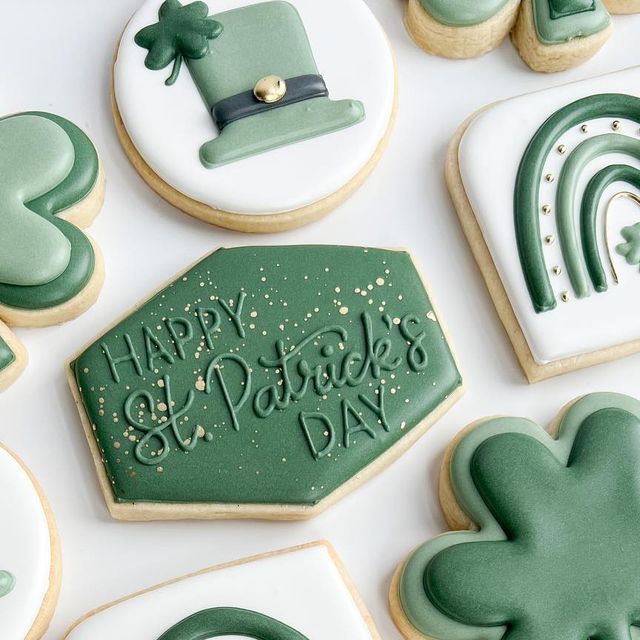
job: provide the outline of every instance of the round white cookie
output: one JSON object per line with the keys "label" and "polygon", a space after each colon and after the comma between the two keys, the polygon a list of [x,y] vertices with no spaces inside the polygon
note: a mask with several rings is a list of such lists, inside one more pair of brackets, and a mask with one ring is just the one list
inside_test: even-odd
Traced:
{"label": "round white cookie", "polygon": [[[146,65],[149,50],[135,40],[140,31],[158,23],[162,0],[148,0],[125,27],[114,66],[114,113],[125,151],[146,181],[165,198],[185,212],[215,224],[244,231],[272,231],[296,227],[321,217],[340,203],[365,180],[383,151],[395,114],[396,75],[393,55],[384,31],[363,0],[292,0],[288,2],[256,0],[208,0],[209,17],[221,25],[220,33],[209,40],[205,59],[185,60],[174,84],[167,86],[172,64],[153,70]],[[284,96],[302,96],[299,104],[279,106],[264,114],[249,94],[263,73],[270,73],[272,59],[275,73],[280,69],[295,69],[295,77],[315,70],[326,86],[328,96],[307,100],[309,87],[295,88],[295,78],[286,78],[289,93]],[[257,112],[219,128],[211,108],[239,95]],[[305,60],[299,64],[282,58],[292,45],[300,49]],[[260,39],[256,53],[247,49],[250,38]],[[299,120],[287,136],[286,117]],[[203,162],[201,148],[208,143],[212,151]],[[229,77],[217,77],[223,67]],[[178,0],[168,0],[175,11]],[[216,138],[228,138],[221,146]],[[184,2],[182,10],[193,6]]]}
{"label": "round white cookie", "polygon": [[45,499],[30,473],[16,457],[0,444],[0,485],[3,489],[0,499],[0,598],[0,635],[5,640],[36,640],[42,636],[48,625],[54,611],[59,591],[61,570],[57,534],[51,513]]}

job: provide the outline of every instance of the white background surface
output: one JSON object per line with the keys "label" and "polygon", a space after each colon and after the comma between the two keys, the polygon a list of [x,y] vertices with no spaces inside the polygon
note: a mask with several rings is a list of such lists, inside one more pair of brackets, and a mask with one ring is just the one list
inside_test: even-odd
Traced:
{"label": "white background surface", "polygon": [[[35,109],[52,110],[77,122],[89,132],[101,152],[108,178],[107,201],[91,232],[106,254],[107,279],[101,298],[89,312],[70,324],[53,329],[18,330],[31,355],[30,368],[0,399],[0,439],[25,459],[43,484],[57,517],[64,553],[64,580],[59,607],[46,640],[59,639],[75,619],[94,607],[169,578],[224,561],[320,538],[330,538],[345,561],[385,640],[400,639],[387,611],[387,593],[392,572],[412,548],[445,528],[437,500],[436,480],[443,451],[453,434],[473,419],[491,414],[518,414],[546,423],[571,398],[591,391],[610,390],[639,395],[640,356],[527,387],[459,226],[444,185],[443,162],[448,141],[458,124],[470,113],[494,100],[639,64],[640,17],[615,17],[615,32],[609,44],[594,60],[571,72],[546,77],[527,70],[509,41],[480,60],[453,62],[427,56],[412,44],[402,24],[403,0],[367,0],[383,24],[397,53],[400,79],[400,115],[388,151],[370,180],[350,201],[320,223],[291,233],[262,237],[226,232],[187,217],[161,200],[140,179],[121,150],[112,123],[109,99],[110,65],[116,40],[139,0],[0,0],[0,114]],[[400,461],[315,520],[303,523],[214,522],[125,524],[110,520],[99,492],[92,462],[63,372],[63,362],[116,317],[193,260],[217,246],[297,242],[410,246],[421,262],[455,345],[468,389],[462,401]]]}

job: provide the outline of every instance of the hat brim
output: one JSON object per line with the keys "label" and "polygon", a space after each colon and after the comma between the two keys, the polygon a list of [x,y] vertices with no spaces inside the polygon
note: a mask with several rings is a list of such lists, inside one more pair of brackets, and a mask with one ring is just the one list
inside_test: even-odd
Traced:
{"label": "hat brim", "polygon": [[247,117],[229,124],[218,137],[204,144],[200,150],[200,159],[205,167],[214,168],[284,146],[337,131],[352,126],[364,120],[365,112],[363,104],[356,100],[331,101],[328,97],[320,97],[289,105]]}

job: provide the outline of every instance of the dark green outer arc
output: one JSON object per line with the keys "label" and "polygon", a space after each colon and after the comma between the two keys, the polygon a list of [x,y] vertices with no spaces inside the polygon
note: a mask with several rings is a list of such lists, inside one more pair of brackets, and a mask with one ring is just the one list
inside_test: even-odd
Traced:
{"label": "dark green outer arc", "polygon": [[514,215],[516,238],[523,273],[535,311],[539,313],[554,309],[557,303],[546,267],[540,233],[539,210],[539,188],[542,178],[545,162],[556,141],[571,128],[594,118],[610,117],[625,118],[640,124],[640,98],[624,94],[598,94],[575,101],[556,112],[542,125],[530,142],[522,158],[516,180],[514,200]]}
{"label": "dark green outer arc", "polygon": [[597,292],[604,292],[608,289],[607,279],[598,247],[597,234],[597,215],[599,203],[606,188],[615,182],[625,182],[636,188],[640,189],[640,170],[634,167],[625,165],[612,165],[603,169],[593,176],[587,185],[581,207],[581,234],[584,254],[588,271],[594,287]]}
{"label": "dark green outer arc", "polygon": [[62,128],[73,143],[75,154],[74,164],[69,174],[60,185],[48,193],[26,204],[27,207],[50,222],[62,232],[72,245],[69,266],[60,276],[51,282],[36,286],[23,286],[0,283],[0,304],[19,309],[32,310],[48,309],[69,301],[84,289],[93,275],[95,264],[95,255],[90,242],[82,232],[72,224],[55,216],[57,214],[81,202],[95,187],[99,172],[99,161],[95,147],[83,131],[64,118],[44,112],[26,112],[19,115],[30,115],[46,118]]}
{"label": "dark green outer arc", "polygon": [[305,636],[279,621],[256,612],[237,608],[213,608],[196,613],[183,620],[164,633],[158,640],[203,640],[223,636],[243,636],[257,640],[308,640]]}

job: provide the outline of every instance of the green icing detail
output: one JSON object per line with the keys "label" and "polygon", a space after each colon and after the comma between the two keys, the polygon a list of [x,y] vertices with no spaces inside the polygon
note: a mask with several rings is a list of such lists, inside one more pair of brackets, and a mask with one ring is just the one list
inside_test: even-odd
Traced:
{"label": "green icing detail", "polygon": [[533,3],[535,24],[539,40],[543,43],[550,45],[564,43],[578,38],[591,36],[608,28],[611,22],[611,18],[602,0],[531,0]]}
{"label": "green icing detail", "polygon": [[0,570],[0,599],[10,594],[13,590],[15,586],[16,581],[14,576],[9,572],[4,570]]}
{"label": "green icing detail", "polygon": [[6,342],[0,336],[0,373],[5,369],[15,362],[16,358],[15,354]]}
{"label": "green icing detail", "polygon": [[423,7],[433,18],[442,24],[456,27],[471,26],[480,24],[490,19],[502,9],[506,4],[508,0],[420,0]]}
{"label": "green icing detail", "polygon": [[625,227],[620,231],[626,243],[620,244],[616,247],[616,251],[621,255],[624,256],[629,265],[640,265],[640,223],[637,223],[632,226]]}
{"label": "green icing detail", "polygon": [[135,43],[149,50],[144,63],[150,70],[161,70],[173,62],[174,66],[171,76],[166,81],[167,86],[174,84],[178,77],[183,59],[201,59],[209,52],[209,41],[219,36],[222,31],[222,25],[213,18],[208,16],[209,8],[205,2],[197,1],[185,6],[177,0],[165,0],[159,10],[159,22],[144,28],[135,35]]}
{"label": "green icing detail", "polygon": [[626,154],[636,159],[640,159],[640,140],[617,134],[606,134],[594,137],[582,143],[571,153],[563,167],[558,184],[557,203],[557,227],[567,271],[577,298],[582,298],[590,295],[590,288],[584,262],[581,255],[579,241],[577,237],[574,211],[576,195],[580,178],[590,162],[603,155],[615,153]]}
{"label": "green icing detail", "polygon": [[640,563],[640,473],[640,402],[627,396],[603,393],[589,395],[577,401],[562,419],[558,440],[553,440],[542,428],[523,418],[491,418],[465,435],[456,448],[451,465],[450,476],[458,502],[480,530],[450,533],[426,543],[411,556],[402,575],[400,593],[404,612],[417,630],[436,640],[584,640],[588,639],[631,640],[640,624],[639,583]]}
{"label": "green icing detail", "polygon": [[461,385],[460,374],[423,285],[408,253],[355,247],[293,246],[222,249],[209,256],[99,339],[72,364],[77,383],[118,502],[147,502],[314,505],[348,481],[409,433]]}
{"label": "green icing detail", "polygon": [[598,240],[597,215],[600,201],[606,189],[615,182],[625,182],[640,189],[640,170],[634,167],[625,165],[610,165],[600,171],[591,178],[584,193],[581,210],[581,233],[584,255],[587,266],[594,288],[598,292],[604,292],[608,288],[607,279],[600,254]]}
{"label": "green icing detail", "polygon": [[[197,39],[200,45],[192,50],[199,55],[183,55],[191,75],[209,111],[222,100],[253,89],[257,81],[265,76],[273,74],[285,79],[306,75],[319,75],[305,28],[295,7],[284,1],[271,1],[243,7],[217,14],[214,23],[224,27],[209,41],[203,34]],[[357,124],[365,118],[364,106],[357,100],[332,101],[327,97],[319,97],[257,114],[231,123],[214,139],[202,145],[200,152],[201,163],[208,168],[214,168],[296,142],[331,133]],[[147,67],[152,63],[163,69],[175,55],[166,44],[177,27],[171,22],[165,31],[160,29],[160,24],[147,27],[137,34],[136,41],[140,46],[149,47],[162,36],[147,57]],[[198,15],[202,25],[208,24],[206,16],[200,11]],[[193,4],[177,10],[184,11],[190,8]],[[216,31],[209,25],[210,34]],[[167,0],[172,3],[179,4],[176,0]]]}
{"label": "green icing detail", "polygon": [[524,278],[530,294],[535,311],[539,313],[554,309],[557,304],[556,299],[545,263],[540,232],[540,202],[539,191],[547,158],[561,136],[570,129],[592,119],[608,117],[626,118],[640,124],[640,99],[634,96],[619,94],[600,94],[581,99],[559,110],[546,121],[531,140],[521,161],[515,185],[514,206],[515,231]]}
{"label": "green icing detail", "polygon": [[[13,257],[23,270],[21,278],[3,276],[0,265],[0,304],[16,308],[34,310],[51,308],[70,300],[85,287],[93,272],[95,256],[90,243],[84,234],[73,225],[56,216],[82,201],[95,186],[99,169],[98,156],[92,143],[82,131],[65,119],[48,113],[28,112],[0,120],[0,129],[9,128],[14,136],[11,147],[0,146],[1,150],[9,149],[6,162],[8,166],[17,166],[26,184],[20,191],[24,205],[19,219],[13,215],[5,224],[17,224],[6,237],[16,235],[5,255],[13,255],[15,247],[24,247],[22,254]],[[38,149],[38,165],[31,164],[23,165],[24,153]],[[2,207],[3,216],[12,215],[6,208]],[[26,139],[25,148],[19,146],[25,135]],[[3,200],[6,204],[7,193],[3,191]],[[43,180],[43,171],[50,179]],[[14,178],[19,174],[12,170]],[[24,257],[30,257],[25,265]],[[24,167],[29,167],[28,176]]]}
{"label": "green icing detail", "polygon": [[162,635],[158,640],[201,640],[224,636],[241,636],[251,638],[255,640],[308,640],[305,636],[279,621],[256,612],[237,608],[213,608],[195,614],[180,622]]}

